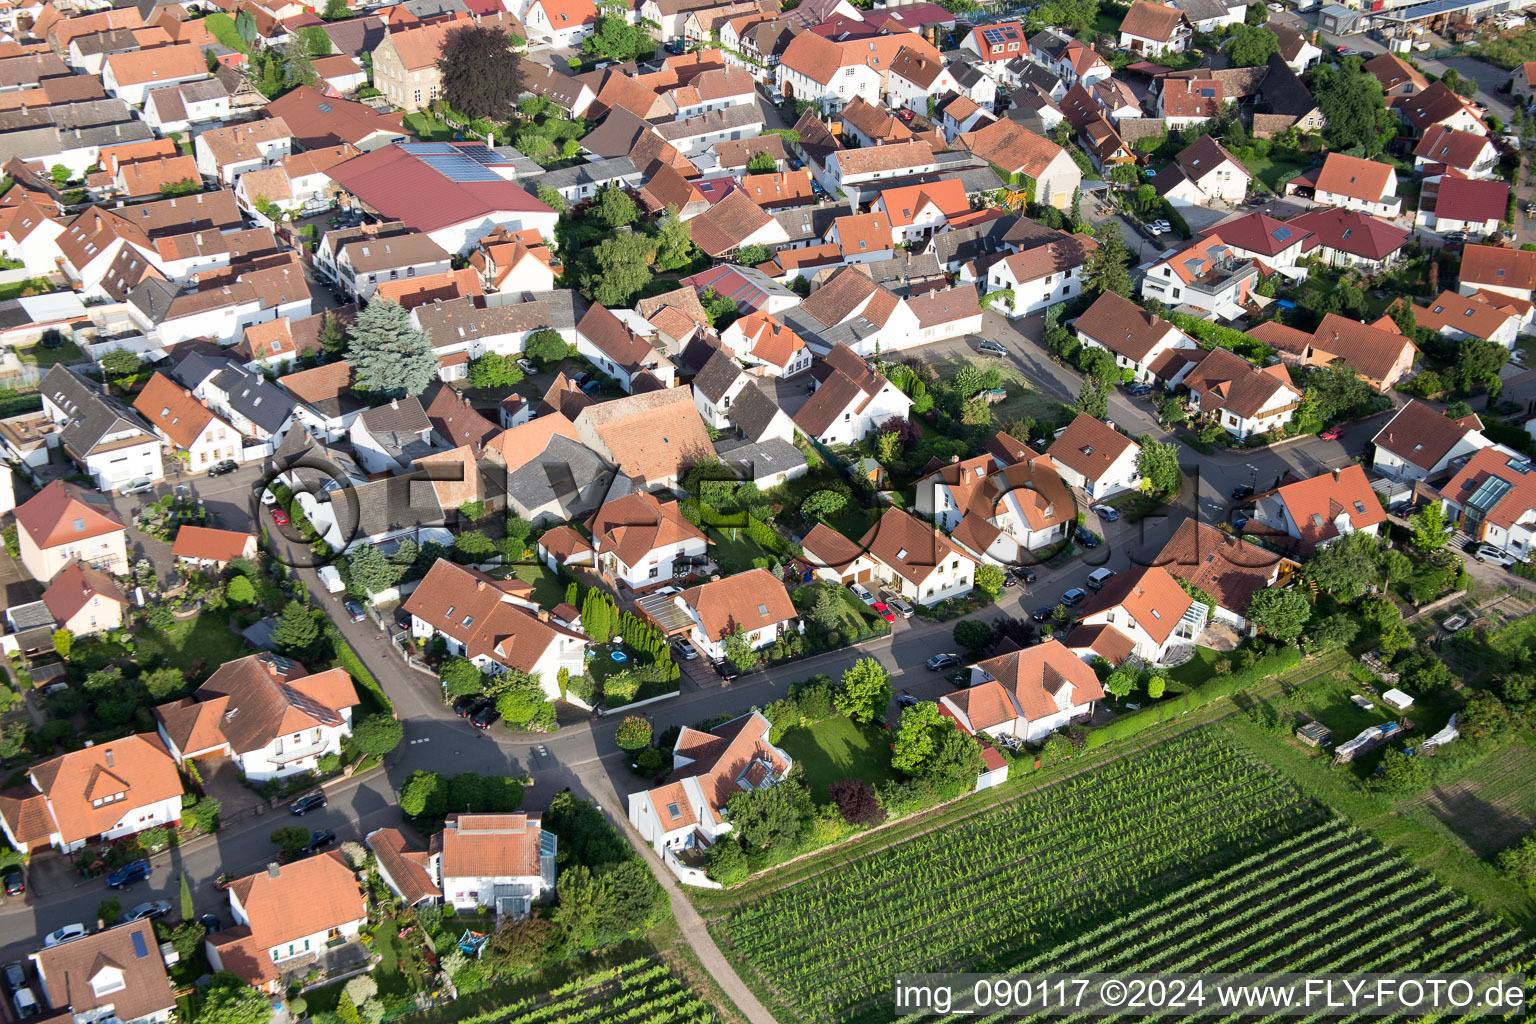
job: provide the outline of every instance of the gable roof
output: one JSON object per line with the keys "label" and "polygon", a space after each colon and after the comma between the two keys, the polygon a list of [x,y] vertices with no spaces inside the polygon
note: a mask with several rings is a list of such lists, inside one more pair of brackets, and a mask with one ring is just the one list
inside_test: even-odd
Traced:
{"label": "gable roof", "polygon": [[1298,531],[1303,551],[1309,551],[1316,545],[1340,535],[1334,521],[1346,514],[1353,530],[1362,530],[1386,521],[1386,515],[1361,466],[1352,464],[1340,469],[1279,487],[1275,492],[1284,505]]}
{"label": "gable roof", "polygon": [[1125,572],[1112,577],[1097,594],[1090,598],[1081,611],[1084,617],[1095,615],[1112,608],[1122,608],[1159,646],[1167,640],[1193,601],[1169,572],[1157,565]]}
{"label": "gable roof", "polygon": [[748,632],[794,619],[797,613],[783,583],[766,569],[757,568],[705,583],[682,592],[677,599],[692,609],[705,636],[713,643],[739,628]]}
{"label": "gable roof", "polygon": [[589,427],[611,454],[625,475],[651,482],[678,476],[689,465],[713,451],[708,434],[693,402],[691,388],[679,387],[628,396],[587,406],[578,414],[577,425]]}
{"label": "gable roof", "polygon": [[1184,13],[1177,8],[1148,0],[1135,0],[1122,20],[1119,31],[1126,34],[1162,42],[1172,41],[1180,25],[1185,19]]}
{"label": "gable roof", "polygon": [[216,418],[214,413],[188,391],[160,372],[155,372],[134,401],[134,407],[177,446],[184,449],[190,448]]}
{"label": "gable roof", "polygon": [[1182,383],[1200,398],[1201,413],[1224,410],[1245,418],[1254,418],[1281,390],[1289,388],[1298,402],[1302,394],[1291,382],[1288,372],[1281,363],[1262,369],[1226,349],[1213,349],[1205,354],[1188,372]]}
{"label": "gable roof", "polygon": [[255,535],[248,533],[187,525],[179,528],[172,550],[173,556],[209,560],[226,563],[255,549]]}
{"label": "gable roof", "polygon": [[[1070,688],[1069,707],[1104,698],[1104,692],[1093,669],[1058,640],[1052,638],[1030,647],[1006,653],[977,663],[975,667],[985,671],[1011,699],[1020,716],[1027,721],[1038,721],[1060,712],[1057,700],[1063,686]],[[974,729],[986,728],[970,715]]]}
{"label": "gable roof", "polygon": [[37,546],[44,549],[116,533],[126,528],[103,496],[62,480],[55,480],[27,502],[16,508],[14,513],[17,523],[32,539]]}
{"label": "gable roof", "polygon": [[964,553],[946,536],[934,526],[900,509],[888,508],[860,540],[860,544],[869,555],[914,584],[922,583],[946,560],[958,558],[974,563],[973,557]]}
{"label": "gable roof", "polygon": [[1408,242],[1409,232],[1387,221],[1362,213],[1334,207],[1317,207],[1288,221],[1288,227],[1311,235],[1303,244],[1304,255],[1318,244],[1376,261],[1386,259]]}
{"label": "gable roof", "polygon": [[1525,290],[1536,289],[1536,252],[1478,244],[1466,244],[1463,249],[1459,278],[1462,283]]}
{"label": "gable roof", "polygon": [[1437,220],[1443,218],[1478,223],[1503,220],[1507,212],[1511,185],[1506,181],[1469,179],[1447,175],[1441,179],[1434,203],[1434,212]]}
{"label": "gable roof", "polygon": [[1178,333],[1170,323],[1116,293],[1106,290],[1078,318],[1075,325],[1078,332],[1102,344],[1114,352],[1141,363],[1156,345],[1171,332]]}
{"label": "gable roof", "polygon": [[1338,152],[1329,152],[1326,156],[1316,184],[1317,191],[1342,195],[1370,203],[1379,203],[1389,192],[1393,170],[1391,165],[1367,160]]}
{"label": "gable roof", "polygon": [[1190,517],[1184,520],[1154,560],[1154,565],[1212,596],[1218,606],[1245,617],[1252,595],[1269,586],[1275,577],[1281,559],[1275,554]]}
{"label": "gable roof", "polygon": [[1388,317],[1370,325],[1331,313],[1326,315],[1314,333],[1312,343],[1315,348],[1341,359],[1366,376],[1378,381],[1386,381],[1405,349],[1418,350],[1408,338],[1379,324],[1392,325]]}
{"label": "gable roof", "polygon": [[577,633],[549,622],[527,607],[507,599],[525,593],[527,585],[517,580],[499,581],[475,569],[439,559],[403,605],[405,611],[463,644],[466,658],[485,657],[518,671],[530,672],[552,644],[563,637],[581,639]]}
{"label": "gable roof", "polygon": [[1529,461],[1500,447],[1487,447],[1475,453],[1452,477],[1440,492],[1445,499],[1463,508],[1472,508],[1481,513],[1486,521],[1507,530],[1536,507],[1536,476]]}
{"label": "gable roof", "polygon": [[450,878],[524,878],[540,876],[542,826],[540,814],[461,813],[448,816],[443,831],[433,838],[433,850],[441,855],[441,874],[445,881]]}
{"label": "gable roof", "polygon": [[649,493],[634,492],[628,495],[606,502],[587,523],[595,549],[600,552],[611,551],[626,565],[637,568],[648,554],[659,548],[692,540],[703,542],[707,539],[702,531],[682,516],[678,503],[674,501],[663,503]]}
{"label": "gable roof", "polygon": [[1048,452],[1054,460],[1090,480],[1098,481],[1127,450],[1140,448],[1136,443],[1099,420],[1080,413],[1049,446]]}
{"label": "gable roof", "polygon": [[129,604],[122,592],[108,575],[75,562],[67,567],[54,578],[43,595],[42,600],[57,623],[67,623],[95,597],[100,596],[125,607]]}
{"label": "gable roof", "polygon": [[1388,52],[1383,52],[1364,62],[1362,69],[1377,78],[1385,92],[1389,92],[1404,85],[1411,85],[1414,93],[1421,92],[1429,86],[1428,80],[1416,69],[1396,55]]}
{"label": "gable roof", "polygon": [[[176,766],[157,734],[143,732],[60,755],[29,769],[35,788],[46,797],[58,833],[66,845],[103,833],[115,827],[128,810],[180,797],[183,788]],[[93,807],[94,800],[104,801]]]}
{"label": "gable roof", "polygon": [[1427,129],[1413,151],[1414,157],[1466,171],[1474,167],[1485,151],[1492,148],[1492,144],[1487,137],[1436,123]]}
{"label": "gable roof", "polygon": [[225,929],[208,938],[217,948],[225,968],[253,983],[263,983],[279,977],[268,950],[281,944],[331,930],[366,919],[366,906],[355,877],[339,851],[328,851],[280,866],[276,865],[232,882],[228,889],[244,909],[251,924]]}
{"label": "gable roof", "polygon": [[708,255],[718,258],[738,248],[751,236],[773,221],[772,217],[742,191],[736,189],[691,221],[693,241]]}
{"label": "gable roof", "polygon": [[[86,1018],[101,1010],[118,1020],[140,1020],[169,1012],[175,1005],[173,987],[158,951],[159,943],[151,921],[137,921],[108,928],[61,945],[43,948],[31,955],[41,976],[45,979],[50,1003]],[[103,983],[100,996],[92,982],[106,972],[120,974],[121,987]]]}
{"label": "gable roof", "polygon": [[366,842],[377,858],[380,867],[394,884],[407,906],[414,906],[424,900],[442,897],[442,891],[432,880],[427,868],[429,856],[427,852],[412,849],[402,833],[395,828],[383,828],[366,836]]}
{"label": "gable roof", "polygon": [[1374,445],[1427,472],[1432,470],[1467,435],[1482,430],[1481,420],[1474,414],[1454,420],[1443,412],[1416,399],[1412,399],[1371,439]]}
{"label": "gable roof", "polygon": [[[358,145],[377,133],[406,135],[400,114],[382,114],[365,104],[324,95],[312,87],[304,85],[285,93],[267,104],[263,111],[266,116],[280,118],[287,124],[295,139],[307,150],[323,149],[344,144]],[[333,23],[325,27],[329,30],[337,28],[340,23]]]}
{"label": "gable roof", "polygon": [[1398,110],[1410,124],[1421,132],[1427,131],[1431,126],[1441,123],[1460,113],[1467,112],[1479,126],[1483,123],[1471,105],[1441,82],[1437,81],[1422,91],[1403,99],[1398,105]]}
{"label": "gable roof", "polygon": [[1009,120],[1003,119],[956,137],[955,144],[998,166],[1006,173],[1022,173],[1038,179],[1054,159],[1064,153],[1061,147]]}
{"label": "gable roof", "polygon": [[1208,236],[1216,236],[1230,246],[1272,257],[1303,241],[1309,232],[1298,227],[1296,221],[1282,222],[1262,212],[1253,212],[1221,223],[1203,232]]}

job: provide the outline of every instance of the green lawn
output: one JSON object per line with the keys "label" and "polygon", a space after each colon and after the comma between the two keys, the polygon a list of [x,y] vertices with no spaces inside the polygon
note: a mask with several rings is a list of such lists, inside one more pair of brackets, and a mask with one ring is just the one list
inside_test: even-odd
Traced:
{"label": "green lawn", "polygon": [[407,130],[414,133],[420,141],[453,141],[456,132],[446,124],[421,111],[404,115],[404,125]]}
{"label": "green lawn", "polygon": [[1220,659],[1227,656],[1207,647],[1196,646],[1194,656],[1185,664],[1166,672],[1165,677],[1173,684],[1177,684],[1170,689],[1175,689],[1180,685],[1190,690],[1213,677],[1213,666]]}
{"label": "green lawn", "polygon": [[[874,613],[857,598],[849,588],[829,583],[842,605],[838,624],[835,628],[845,635],[852,631],[861,631],[868,628],[875,619]],[[794,591],[792,597],[797,607],[803,611],[811,607],[819,588],[804,587]]]}
{"label": "green lawn", "polygon": [[187,620],[178,621],[163,633],[146,631],[137,635],[136,661],[142,663],[163,654],[170,665],[180,669],[190,678],[203,678],[225,662],[235,660],[248,653],[243,638],[229,628],[220,613],[209,613]]}
{"label": "green lawn", "polygon": [[771,561],[774,556],[748,537],[745,528],[726,528],[704,527],[710,546],[710,554],[720,566],[722,575],[731,575],[753,568],[753,559],[767,558]]}
{"label": "green lawn", "polygon": [[534,586],[534,599],[542,608],[549,609],[565,601],[566,587],[557,574],[542,564],[536,563],[523,563],[512,567],[512,575]]}
{"label": "green lawn", "polygon": [[248,47],[235,28],[234,18],[224,13],[213,13],[206,16],[205,23],[210,33],[223,45],[243,53],[248,52]]}
{"label": "green lawn", "polygon": [[18,298],[30,290],[33,294],[41,294],[53,291],[51,286],[44,278],[31,278],[0,285],[0,301]]}
{"label": "green lawn", "polygon": [[65,341],[60,347],[51,349],[39,344],[17,351],[18,358],[25,365],[46,369],[56,364],[68,364],[80,360],[84,355],[73,342]]}
{"label": "green lawn", "polygon": [[893,733],[877,726],[859,726],[843,715],[835,715],[809,727],[798,727],[786,732],[779,745],[804,768],[807,783],[815,800],[827,803],[827,788],[831,783],[850,777],[861,778],[875,785],[897,778],[891,765],[889,744]]}
{"label": "green lawn", "polygon": [[1267,157],[1249,157],[1243,161],[1248,170],[1267,187],[1276,193],[1283,194],[1285,181],[1310,168],[1317,159],[1316,155],[1289,150],[1274,149]]}

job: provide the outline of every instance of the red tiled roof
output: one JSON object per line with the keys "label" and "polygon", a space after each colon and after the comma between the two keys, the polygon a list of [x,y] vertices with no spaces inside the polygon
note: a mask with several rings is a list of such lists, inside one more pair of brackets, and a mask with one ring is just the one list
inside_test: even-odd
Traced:
{"label": "red tiled roof", "polygon": [[107,504],[86,501],[87,497],[93,493],[76,485],[56,480],[14,511],[17,522],[39,548],[48,548],[123,531],[125,527]]}
{"label": "red tiled roof", "polygon": [[1120,608],[1159,645],[1166,641],[1193,601],[1168,571],[1156,565],[1115,575],[1083,607],[1082,615],[1086,618],[1113,608]]}
{"label": "red tiled roof", "polygon": [[255,554],[255,536],[248,533],[192,526],[182,526],[179,530],[172,548],[173,556],[227,563],[235,558]]}
{"label": "red tiled roof", "polygon": [[1338,536],[1339,531],[1334,522],[1342,515],[1347,515],[1353,530],[1362,530],[1384,522],[1386,515],[1361,466],[1352,465],[1305,480],[1281,486],[1276,492],[1298,530],[1303,550],[1310,550],[1318,544]]}

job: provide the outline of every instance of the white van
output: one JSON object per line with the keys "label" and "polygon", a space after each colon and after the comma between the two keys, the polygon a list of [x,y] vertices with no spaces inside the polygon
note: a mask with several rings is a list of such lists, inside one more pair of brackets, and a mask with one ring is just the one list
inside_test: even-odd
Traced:
{"label": "white van", "polygon": [[1106,568],[1100,568],[1091,573],[1087,579],[1087,586],[1090,590],[1097,591],[1101,589],[1107,582],[1112,577],[1117,574],[1114,571]]}
{"label": "white van", "polygon": [[336,594],[345,590],[345,586],[336,567],[329,565],[318,567],[317,574],[328,593]]}

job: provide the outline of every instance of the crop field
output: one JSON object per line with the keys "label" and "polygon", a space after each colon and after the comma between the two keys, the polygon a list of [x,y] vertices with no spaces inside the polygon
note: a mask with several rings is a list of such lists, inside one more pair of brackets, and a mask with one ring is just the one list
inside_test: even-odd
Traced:
{"label": "crop field", "polygon": [[[460,1024],[712,1024],[719,1019],[712,1008],[693,993],[666,964],[650,957],[642,957],[621,966],[594,971],[547,992],[508,1002],[497,1001],[495,1008],[466,1018],[456,1018]],[[425,1017],[427,1024],[434,1024],[430,1011]]]}
{"label": "crop field", "polygon": [[782,1022],[890,1021],[889,984],[896,972],[1013,970],[1456,969],[1528,958],[1530,951],[1519,936],[1296,790],[1280,776],[1212,736],[1189,734],[776,892],[753,895],[717,926],[723,949]]}

